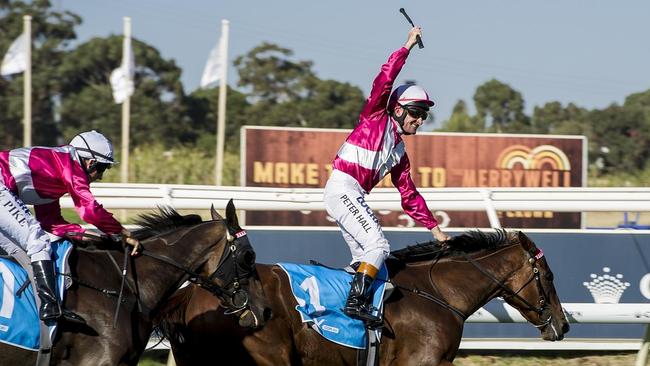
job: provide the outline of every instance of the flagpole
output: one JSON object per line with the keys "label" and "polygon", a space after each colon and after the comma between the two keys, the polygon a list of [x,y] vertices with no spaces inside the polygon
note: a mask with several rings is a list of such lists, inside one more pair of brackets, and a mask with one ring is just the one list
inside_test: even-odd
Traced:
{"label": "flagpole", "polygon": [[[121,163],[120,161],[121,171],[121,179],[122,183],[128,183],[129,167],[129,140],[130,118],[130,97],[127,92],[126,98],[122,104],[122,132],[121,137],[122,141]],[[131,17],[123,17],[124,34],[124,38],[131,39]],[[123,48],[123,57],[128,51],[126,45]],[[127,77],[131,78],[130,73]]]}
{"label": "flagpole", "polygon": [[224,19],[222,22],[221,37],[223,37],[223,47],[220,55],[222,59],[221,66],[220,87],[219,92],[217,130],[216,163],[215,169],[216,179],[215,181],[217,186],[222,186],[223,157],[224,153],[225,129],[227,84],[228,54],[229,21]]}
{"label": "flagpole", "polygon": [[31,21],[32,17],[26,14],[23,19],[24,32],[26,36],[26,40],[27,44],[26,49],[26,68],[24,74],[24,110],[23,133],[23,146],[27,147],[32,145],[32,120],[31,115],[32,91],[31,54],[31,42],[32,38],[31,33]]}

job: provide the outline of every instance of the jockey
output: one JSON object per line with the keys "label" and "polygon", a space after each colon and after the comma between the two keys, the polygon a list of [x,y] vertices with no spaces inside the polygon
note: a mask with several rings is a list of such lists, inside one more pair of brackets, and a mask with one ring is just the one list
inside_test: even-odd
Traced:
{"label": "jockey", "polygon": [[423,198],[417,190],[410,175],[410,164],[401,135],[414,135],[427,117],[429,108],[434,105],[423,88],[413,84],[398,86],[391,95],[392,86],[418,36],[422,34],[420,27],[414,27],[409,32],[407,41],[403,47],[392,53],[374,81],[372,90],[360,115],[359,122],[339,150],[333,164],[333,170],[324,190],[324,202],[328,214],[335,219],[352,253],[352,263],[356,270],[345,306],[343,310],[349,316],[367,321],[378,321],[367,307],[373,281],[390,251],[389,244],[384,235],[378,220],[364,200],[365,196],[390,172],[393,185],[399,190],[403,209],[407,214],[430,230],[437,241],[444,241],[450,239],[441,230]]}
{"label": "jockey", "polygon": [[[80,225],[66,222],[62,216],[59,198],[65,194],[69,194],[80,217],[109,235],[121,235],[126,238],[128,244],[134,246],[133,255],[139,246],[139,242],[107,211],[96,201],[89,187],[91,182],[101,179],[104,172],[114,164],[112,143],[99,132],[93,130],[76,135],[69,145],[58,147],[30,147],[20,148],[9,151],[0,151],[0,247],[10,255],[22,251],[26,252],[31,261],[38,295],[41,301],[39,316],[42,320],[56,319],[62,317],[69,321],[85,322],[80,316],[62,308],[56,293],[56,279],[52,262],[50,240],[45,231],[62,237],[68,233],[84,233]],[[35,218],[25,205],[30,204],[34,206]]]}

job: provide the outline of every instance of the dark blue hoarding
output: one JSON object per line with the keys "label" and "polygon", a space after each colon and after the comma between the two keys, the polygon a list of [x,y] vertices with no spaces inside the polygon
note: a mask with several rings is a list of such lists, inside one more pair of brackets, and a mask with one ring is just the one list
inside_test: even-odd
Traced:
{"label": "dark blue hoarding", "polygon": [[[555,275],[555,286],[562,302],[569,303],[650,303],[650,233],[646,231],[588,231],[553,231],[526,231],[527,235],[535,241],[538,247],[542,248]],[[346,266],[350,258],[349,251],[338,230],[272,229],[248,229],[248,231],[260,263],[290,262],[307,263],[312,259],[331,266]],[[568,337],[575,338],[642,338],[646,325],[626,324],[573,324]],[[539,337],[539,332],[530,325],[518,324],[491,324],[467,323],[463,336],[496,338],[507,337]],[[401,231],[386,229],[385,233],[393,250],[432,239],[431,234],[423,229],[416,231]],[[489,311],[491,307],[498,307],[500,300],[496,299],[484,307]],[[449,231],[451,235],[460,233]]]}

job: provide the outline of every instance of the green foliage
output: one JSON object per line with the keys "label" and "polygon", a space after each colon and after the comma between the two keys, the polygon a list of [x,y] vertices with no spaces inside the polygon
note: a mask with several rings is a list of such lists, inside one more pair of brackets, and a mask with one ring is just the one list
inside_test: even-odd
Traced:
{"label": "green foliage", "polygon": [[[82,44],[66,56],[59,70],[62,81],[62,99],[63,137],[67,141],[82,130],[98,129],[114,140],[121,134],[121,106],[114,103],[110,85],[108,81],[112,71],[120,65],[122,54],[122,36],[112,36],[107,38],[94,38]],[[131,98],[131,118],[130,143],[133,147],[152,141],[164,142],[171,145],[181,143],[192,143],[198,138],[198,133],[186,112],[182,86],[180,82],[180,70],[173,61],[163,60],[156,49],[138,40],[133,40],[133,49],[136,62],[135,82],[136,86],[134,94]]]}
{"label": "green foliage", "polygon": [[524,113],[524,101],[521,93],[515,90],[508,85],[495,79],[493,79],[478,87],[474,95],[474,100],[478,116],[482,121],[483,125],[487,127],[489,131],[501,133],[504,132],[528,132],[530,125],[529,119]]}
{"label": "green foliage", "polygon": [[239,73],[240,79],[238,85],[252,91],[250,99],[254,102],[248,109],[246,116],[249,124],[271,126],[327,127],[334,128],[350,128],[354,126],[364,102],[362,91],[358,87],[332,80],[320,80],[311,69],[312,61],[293,61],[288,58],[293,54],[289,50],[270,43],[262,43],[247,54],[236,59],[234,64]]}
{"label": "green foliage", "polygon": [[[199,89],[190,94],[185,100],[192,129],[197,135],[196,146],[207,150],[214,149],[216,142],[216,135],[218,115],[218,101],[219,87],[210,89]],[[238,154],[240,145],[240,130],[243,125],[248,124],[257,124],[247,118],[247,111],[250,106],[246,99],[246,95],[229,87],[227,89],[227,100],[225,134],[225,149],[232,153]]]}
{"label": "green foliage", "polygon": [[536,133],[547,134],[568,134],[579,135],[581,134],[588,135],[590,131],[589,125],[586,121],[586,117],[587,111],[570,103],[567,107],[563,107],[560,102],[550,102],[541,107],[535,107],[532,118],[532,131]]}
{"label": "green foliage", "polygon": [[[185,184],[212,185],[215,181],[215,156],[216,150],[214,143],[210,150],[201,149],[189,146],[179,146],[170,148],[160,144],[152,144],[148,145],[141,145],[130,152],[129,167],[129,183],[136,183]],[[239,158],[238,154],[226,152],[224,158],[223,185],[239,185]],[[103,182],[121,182],[120,166],[119,164],[104,174]],[[122,160],[118,153],[117,160]]]}
{"label": "green foliage", "polygon": [[601,159],[602,165],[601,169],[605,172],[619,171],[628,172],[643,168],[650,154],[650,124],[644,118],[643,110],[636,108],[625,108],[617,105],[613,105],[603,110],[594,110],[589,113],[587,119],[591,125],[592,131],[589,142],[590,161]]}
{"label": "green foliage", "polygon": [[[58,131],[57,126],[54,122],[54,96],[58,94],[61,88],[61,81],[56,70],[61,64],[70,41],[76,38],[74,27],[82,22],[80,17],[70,12],[53,10],[49,1],[40,0],[28,2],[18,1],[0,2],[0,49],[3,55],[13,41],[23,30],[23,15],[32,15],[32,122],[33,130],[40,133],[33,135],[33,144],[50,145],[57,143]],[[0,128],[0,146],[5,149],[20,146],[22,139],[23,101],[23,74],[17,74],[7,80],[0,79]]]}
{"label": "green foliage", "polygon": [[483,132],[485,128],[483,120],[475,116],[470,116],[465,102],[461,100],[459,100],[454,107],[450,119],[445,121],[442,126],[441,131],[452,132]]}
{"label": "green foliage", "polygon": [[608,173],[604,173],[597,169],[593,169],[589,172],[588,181],[590,187],[650,187],[650,167],[645,167],[643,170],[619,171]]}
{"label": "green foliage", "polygon": [[292,61],[287,58],[293,55],[293,51],[271,43],[265,42],[253,49],[247,54],[236,58],[234,64],[239,73],[239,79],[238,86],[250,87],[252,97],[274,104],[282,102],[298,100],[304,95],[314,77],[311,67],[314,64],[310,61]]}
{"label": "green foliage", "polygon": [[[53,9],[49,0],[0,1],[0,51],[5,51],[22,30],[23,14],[33,15],[32,97],[33,143],[40,145],[60,145],[81,131],[97,128],[119,145],[121,133],[121,106],[113,103],[109,79],[110,73],[120,64],[122,55],[122,36],[113,36],[92,39],[71,49],[70,42],[75,39],[75,27],[81,23],[80,17],[70,12]],[[214,180],[215,135],[218,111],[218,88],[201,89],[185,95],[180,79],[181,71],[173,60],[164,59],[155,48],[139,40],[132,40],[136,62],[135,93],[131,99],[131,122],[130,137],[131,155],[130,176],[132,182],[211,184]],[[570,103],[565,106],[555,100],[535,107],[531,117],[524,113],[525,102],[521,93],[506,83],[493,79],[478,86],[473,98],[476,115],[471,115],[465,101],[458,101],[449,120],[443,122],[442,130],[460,132],[526,133],[586,135],[589,142],[590,169],[594,177],[612,177],[624,171],[625,181],[642,182],[650,159],[650,90],[629,95],[621,106],[615,104],[603,109],[588,110]],[[293,50],[266,41],[236,58],[234,64],[239,74],[238,89],[228,88],[225,137],[226,159],[225,183],[237,185],[240,128],[244,125],[350,128],[355,125],[364,101],[362,90],[348,83],[317,78],[312,61],[294,59]],[[20,147],[22,139],[23,99],[23,74],[0,79],[0,149]],[[119,181],[119,168],[105,175],[107,180]]]}

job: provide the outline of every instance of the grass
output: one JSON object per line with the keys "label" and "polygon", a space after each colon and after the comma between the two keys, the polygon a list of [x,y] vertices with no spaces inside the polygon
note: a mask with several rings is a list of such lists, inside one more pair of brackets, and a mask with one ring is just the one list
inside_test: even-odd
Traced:
{"label": "grass", "polygon": [[[454,366],[627,366],[634,365],[636,357],[636,353],[632,352],[612,353],[574,353],[570,354],[566,351],[559,353],[545,353],[541,354],[531,351],[526,354],[520,353],[502,353],[492,354],[488,353],[474,354],[460,353],[454,361]],[[162,366],[166,365],[167,356],[166,351],[147,352],[138,365],[141,366]]]}
{"label": "grass", "polygon": [[569,354],[568,352],[545,354],[540,355],[534,352],[525,355],[519,354],[471,354],[459,355],[454,362],[454,366],[561,366],[625,366],[634,365],[636,357],[636,353],[612,353],[590,354]]}

